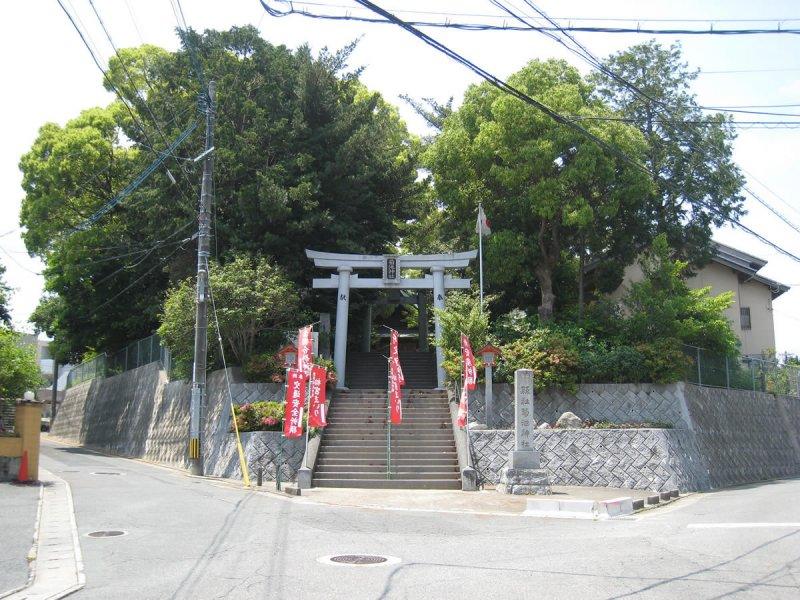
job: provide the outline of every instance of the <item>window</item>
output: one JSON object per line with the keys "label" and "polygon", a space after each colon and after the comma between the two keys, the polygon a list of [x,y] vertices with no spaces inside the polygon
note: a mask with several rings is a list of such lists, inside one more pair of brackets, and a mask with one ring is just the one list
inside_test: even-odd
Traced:
{"label": "window", "polygon": [[751,320],[750,307],[740,307],[740,312],[741,330],[751,330]]}

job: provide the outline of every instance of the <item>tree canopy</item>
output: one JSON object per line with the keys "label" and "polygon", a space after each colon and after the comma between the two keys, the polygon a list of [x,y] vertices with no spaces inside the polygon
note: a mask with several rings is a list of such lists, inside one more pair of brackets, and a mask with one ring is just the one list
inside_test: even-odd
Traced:
{"label": "tree canopy", "polygon": [[35,358],[35,351],[33,347],[22,344],[20,335],[8,329],[0,327],[0,398],[7,399],[21,398],[26,390],[34,390],[41,385],[42,379],[39,368]]}
{"label": "tree canopy", "polygon": [[0,324],[3,324],[10,328],[11,324],[11,318],[9,306],[11,291],[10,287],[6,284],[4,276],[6,269],[4,265],[0,262]]}
{"label": "tree canopy", "polygon": [[[439,203],[439,232],[460,243],[473,243],[476,208],[482,202],[491,218],[493,234],[486,242],[486,266],[488,290],[509,296],[517,306],[531,306],[537,293],[540,298],[538,311],[542,320],[552,318],[556,299],[555,277],[566,256],[586,253],[625,262],[634,258],[632,238],[642,231],[642,199],[652,193],[647,175],[576,130],[557,123],[539,110],[484,83],[470,87],[460,108],[445,118],[441,132],[424,155]],[[643,137],[634,127],[612,120],[592,120],[613,114],[593,93],[593,87],[572,67],[562,60],[533,61],[508,79],[511,84],[560,113],[587,119],[581,124],[596,137],[638,160],[646,151]]]}
{"label": "tree canopy", "polygon": [[[216,152],[213,253],[222,264],[240,252],[268,257],[296,284],[308,285],[313,267],[302,252],[307,247],[359,253],[381,253],[395,240],[401,227],[419,212],[415,165],[418,143],[407,131],[396,110],[358,80],[359,71],[348,70],[347,64],[353,45],[334,53],[324,50],[314,57],[306,46],[295,51],[266,42],[250,26],[187,35],[206,79],[217,81]],[[61,357],[76,359],[85,349],[114,350],[132,339],[150,334],[155,328],[167,286],[193,273],[192,235],[200,167],[188,159],[202,152],[202,126],[140,187],[92,227],[74,230],[146,167],[192,120],[204,118],[197,113],[198,83],[189,53],[144,46],[121,51],[111,59],[105,85],[119,90],[129,106],[117,100],[109,106],[88,109],[64,126],[45,124],[30,151],[20,160],[25,194],[21,215],[28,250],[46,260],[46,296],[33,315],[35,323],[53,337]],[[311,294],[303,298],[306,306],[316,306],[320,301]]]}
{"label": "tree canopy", "polygon": [[[697,75],[682,59],[680,46],[676,43],[668,48],[651,40],[610,56],[604,65],[618,77],[597,71],[590,77],[597,86],[597,93],[642,132],[648,145],[644,160],[655,184],[647,206],[653,234],[665,233],[670,246],[692,263],[701,263],[711,256],[712,249],[712,227],[720,227],[727,218],[740,216],[743,212],[741,192],[744,180],[732,157],[732,146],[735,135],[730,119],[722,114],[703,114],[689,88]],[[628,83],[642,92],[637,94]]]}
{"label": "tree canopy", "polygon": [[[299,309],[300,303],[299,291],[282,270],[263,258],[253,259],[245,255],[238,255],[222,266],[212,262],[209,271],[209,282],[219,322],[219,330],[212,310],[209,315],[208,346],[212,358],[208,363],[221,366],[217,336],[221,335],[228,356],[232,363],[242,365],[252,355],[259,337],[265,334],[280,343],[284,333],[302,322],[303,316]],[[193,356],[195,321],[195,282],[191,276],[170,289],[164,304],[164,312],[158,334],[171,350],[175,360],[185,368],[191,365]]]}

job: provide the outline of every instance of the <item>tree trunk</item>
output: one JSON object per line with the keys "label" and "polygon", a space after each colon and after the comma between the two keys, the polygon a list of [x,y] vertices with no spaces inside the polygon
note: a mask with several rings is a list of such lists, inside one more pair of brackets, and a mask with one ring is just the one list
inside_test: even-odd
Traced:
{"label": "tree trunk", "polygon": [[543,324],[551,321],[553,316],[555,296],[553,292],[552,277],[552,268],[543,262],[535,268],[535,272],[539,281],[541,292],[541,302],[538,308],[539,319]]}
{"label": "tree trunk", "polygon": [[578,322],[583,323],[584,304],[585,300],[584,295],[584,279],[585,257],[584,247],[581,244],[580,252],[578,276]]}

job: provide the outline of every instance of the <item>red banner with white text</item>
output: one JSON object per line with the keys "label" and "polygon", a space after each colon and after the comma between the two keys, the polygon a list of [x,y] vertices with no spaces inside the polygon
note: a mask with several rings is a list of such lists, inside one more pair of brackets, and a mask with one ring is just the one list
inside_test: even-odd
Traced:
{"label": "red banner with white text", "polygon": [[397,330],[391,329],[390,346],[390,359],[396,366],[399,379],[399,384],[401,387],[405,385],[405,380],[399,358],[399,334]]}
{"label": "red banner with white text", "polygon": [[296,438],[302,436],[303,432],[302,421],[306,389],[306,380],[299,369],[288,369],[287,374],[287,383],[285,403],[284,430],[284,436],[288,438]]}
{"label": "red banner with white text", "polygon": [[312,326],[306,326],[298,330],[298,349],[297,368],[303,375],[306,378],[310,377],[313,360],[313,345]]}
{"label": "red banner with white text", "polygon": [[471,391],[476,389],[477,385],[477,370],[474,357],[469,338],[463,332],[461,335],[462,369],[463,383],[464,388]]}
{"label": "red banner with white text", "polygon": [[310,390],[309,408],[308,427],[324,427],[327,425],[326,416],[326,394],[327,370],[323,367],[319,365],[313,365],[311,369]]}
{"label": "red banner with white text", "polygon": [[400,381],[399,363],[390,360],[389,367],[389,389],[390,411],[390,419],[391,423],[396,425],[402,423],[402,393]]}

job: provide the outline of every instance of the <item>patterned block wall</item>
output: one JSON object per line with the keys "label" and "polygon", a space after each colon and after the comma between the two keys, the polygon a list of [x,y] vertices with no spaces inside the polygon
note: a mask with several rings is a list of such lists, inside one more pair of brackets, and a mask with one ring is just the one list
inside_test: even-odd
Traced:
{"label": "patterned block wall", "polygon": [[[71,388],[67,392],[51,431],[54,436],[123,456],[140,458],[180,468],[188,467],[187,440],[191,383],[182,381],[168,382],[165,373],[153,363],[106,379],[95,379]],[[215,371],[208,376],[206,409],[203,415],[204,436],[203,445],[205,473],[214,476],[241,478],[235,439],[231,432],[230,403],[224,371]],[[284,440],[279,455],[277,440],[279,434],[268,432],[243,433],[243,445],[252,479],[260,468],[264,468],[264,480],[274,480],[276,465],[280,458],[282,480],[295,479],[304,452],[305,440]],[[230,369],[231,393],[234,404],[268,400],[283,400],[283,385],[270,383],[243,383],[237,369]]]}
{"label": "patterned block wall", "polygon": [[[538,422],[554,423],[565,412],[570,411],[585,420],[610,421],[615,423],[634,422],[664,422],[672,424],[676,428],[688,428],[681,408],[682,396],[682,385],[629,384],[581,384],[575,394],[552,389],[537,392],[535,404],[536,418]],[[493,389],[493,420],[489,425],[496,428],[513,428],[513,386],[509,384],[494,384]],[[484,386],[480,386],[470,394],[470,421],[487,424],[486,416]]]}
{"label": "patterned block wall", "polygon": [[[631,429],[627,430],[546,430],[535,433],[534,447],[540,452],[542,468],[548,472],[551,485],[569,485],[611,487],[660,491],[675,489],[688,490],[703,490],[709,488],[708,477],[693,435],[690,431],[659,429]],[[471,431],[474,464],[481,482],[492,486],[499,481],[501,470],[507,465],[508,455],[514,445],[513,431],[509,430]]]}

